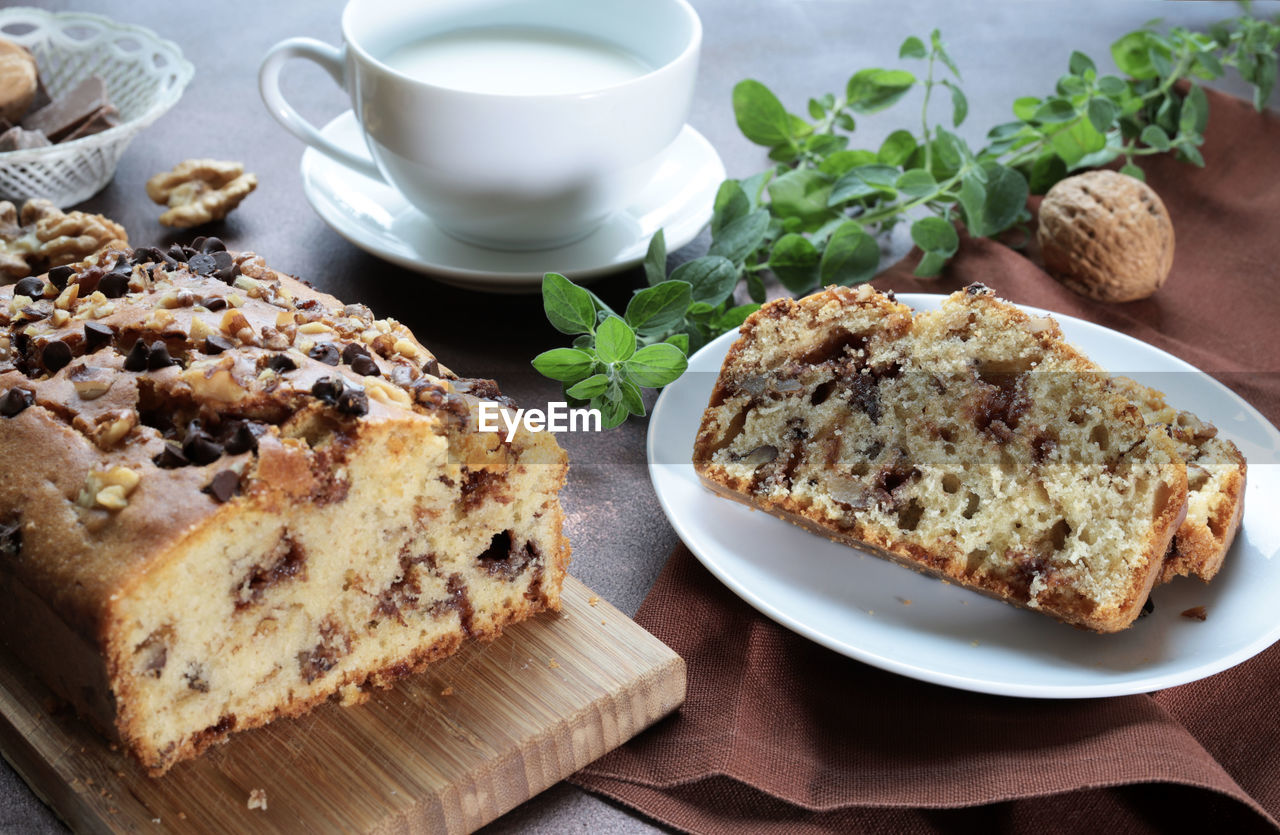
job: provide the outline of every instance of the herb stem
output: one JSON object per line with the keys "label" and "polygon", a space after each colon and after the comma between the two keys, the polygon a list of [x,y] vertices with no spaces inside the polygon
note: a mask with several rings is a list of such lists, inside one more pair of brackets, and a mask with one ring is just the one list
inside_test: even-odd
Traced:
{"label": "herb stem", "polygon": [[930,49],[928,60],[924,98],[921,117],[923,142],[925,150],[925,161],[924,170],[932,171],[932,151],[930,137],[930,131],[928,119],[928,110],[934,82],[933,78],[936,55],[936,47]]}
{"label": "herb stem", "polygon": [[934,201],[946,194],[952,186],[959,184],[963,178],[970,170],[971,166],[966,164],[949,179],[939,184],[936,190],[907,202],[896,202],[883,207],[878,210],[856,217],[859,223],[865,225],[878,223],[895,215],[902,214],[918,207]]}

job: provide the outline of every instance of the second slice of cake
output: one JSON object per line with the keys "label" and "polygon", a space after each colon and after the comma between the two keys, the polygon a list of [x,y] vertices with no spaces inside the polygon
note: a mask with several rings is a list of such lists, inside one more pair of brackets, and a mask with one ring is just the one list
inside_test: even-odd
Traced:
{"label": "second slice of cake", "polygon": [[772,301],[747,320],[726,359],[697,436],[693,463],[712,489],[824,534],[1075,625],[1103,632],[1125,629],[1138,616],[1153,584],[1160,579],[1165,555],[1187,509],[1187,468],[1165,429],[1147,425],[1142,415],[1097,366],[1065,342],[1055,321],[1028,316],[977,284],[946,299],[937,311],[919,314],[868,287],[828,289],[803,299]]}

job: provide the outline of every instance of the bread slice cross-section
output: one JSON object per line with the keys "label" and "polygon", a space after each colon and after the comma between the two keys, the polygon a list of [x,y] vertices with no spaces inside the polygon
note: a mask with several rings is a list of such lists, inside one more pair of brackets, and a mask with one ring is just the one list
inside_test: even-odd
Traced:
{"label": "bread slice cross-section", "polygon": [[705,483],[714,490],[822,534],[1074,625],[1107,633],[1133,623],[1163,571],[1165,554],[1187,511],[1187,467],[1165,428],[1149,424],[1108,375],[1065,341],[1054,320],[1029,316],[978,284],[952,295],[936,311],[919,313],[865,286],[827,289],[803,299],[772,301],[747,320],[724,362],[696,439],[693,463]]}

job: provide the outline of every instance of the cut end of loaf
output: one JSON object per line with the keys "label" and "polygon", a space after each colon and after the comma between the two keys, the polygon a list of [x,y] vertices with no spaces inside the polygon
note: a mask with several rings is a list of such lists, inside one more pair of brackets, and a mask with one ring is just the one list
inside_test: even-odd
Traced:
{"label": "cut end of loaf", "polygon": [[365,699],[364,688],[385,685],[455,651],[465,638],[492,640],[509,624],[559,605],[559,592],[569,554],[556,493],[565,478],[565,457],[549,435],[522,433],[508,446],[496,435],[454,428],[444,434],[417,433],[391,422],[356,426],[328,443],[341,446],[347,487],[340,514],[310,502],[280,503],[278,495],[249,495],[228,502],[222,514],[189,534],[112,607],[118,639],[109,651],[117,673],[118,729],[153,776],[237,731],[301,713],[335,695],[348,705]]}
{"label": "cut end of loaf", "polygon": [[804,299],[772,301],[748,320],[725,362],[696,441],[694,462],[702,478],[722,492],[849,544],[858,544],[991,595],[1098,632],[1115,631],[1133,623],[1160,572],[1163,556],[1186,508],[1186,475],[1174,445],[1163,429],[1148,428],[1139,411],[1112,386],[1104,373],[1063,341],[1056,322],[1027,316],[978,285],[949,297],[938,311],[913,316],[909,309],[865,286],[829,289]]}

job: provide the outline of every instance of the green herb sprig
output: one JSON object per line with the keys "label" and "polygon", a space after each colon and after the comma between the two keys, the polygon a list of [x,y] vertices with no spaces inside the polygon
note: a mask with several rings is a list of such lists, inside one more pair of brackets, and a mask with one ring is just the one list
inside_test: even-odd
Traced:
{"label": "green herb sprig", "polygon": [[660,388],[677,379],[687,369],[687,356],[712,336],[738,327],[759,304],[730,306],[737,275],[730,260],[710,255],[682,265],[665,277],[665,241],[661,230],[652,240],[644,265],[651,285],[635,293],[621,316],[592,292],[553,272],[546,275],[543,282],[544,312],[558,331],[575,337],[573,347],[548,350],[533,359],[533,367],[546,377],[562,382],[568,402],[599,409],[605,429],[620,425],[629,415],[644,416],[642,388]]}
{"label": "green herb sprig", "polygon": [[[1142,178],[1136,157],[1173,151],[1178,158],[1199,167],[1210,105],[1200,82],[1220,78],[1230,67],[1254,87],[1254,105],[1261,111],[1276,84],[1280,23],[1246,16],[1216,24],[1205,35],[1179,27],[1161,33],[1155,20],[1115,41],[1110,52],[1123,76],[1100,74],[1092,58],[1076,50],[1050,95],[1015,99],[1012,120],[989,129],[984,146],[976,150],[954,132],[969,115],[961,74],[937,29],[926,39],[910,36],[899,47],[900,60],[924,63],[921,76],[906,69],[863,68],[850,76],[842,94],[809,99],[806,118],[788,111],[763,82],[747,79],[734,86],[733,107],[738,126],[748,140],[766,147],[774,166],[744,179],[723,181],[714,202],[709,253],[665,273],[665,243],[659,231],[644,262],[649,286],[636,292],[621,317],[588,291],[553,273],[543,284],[544,307],[554,327],[576,337],[573,348],[548,351],[533,360],[538,371],[565,384],[566,395],[600,408],[607,427],[644,412],[640,388],[659,388],[683,374],[686,356],[719,334],[734,329],[765,300],[765,278],[770,275],[795,295],[829,284],[852,285],[868,281],[880,270],[880,238],[904,221],[922,254],[915,275],[936,276],[959,249],[958,221],[972,237],[995,237],[1028,220],[1027,199],[1075,171],[1123,160],[1121,171]],[[887,110],[916,88],[923,89],[918,131],[905,127],[894,131],[875,149],[849,147],[859,119]],[[931,118],[943,90],[950,104],[946,125]],[[753,304],[733,305],[732,296],[742,281]]]}

